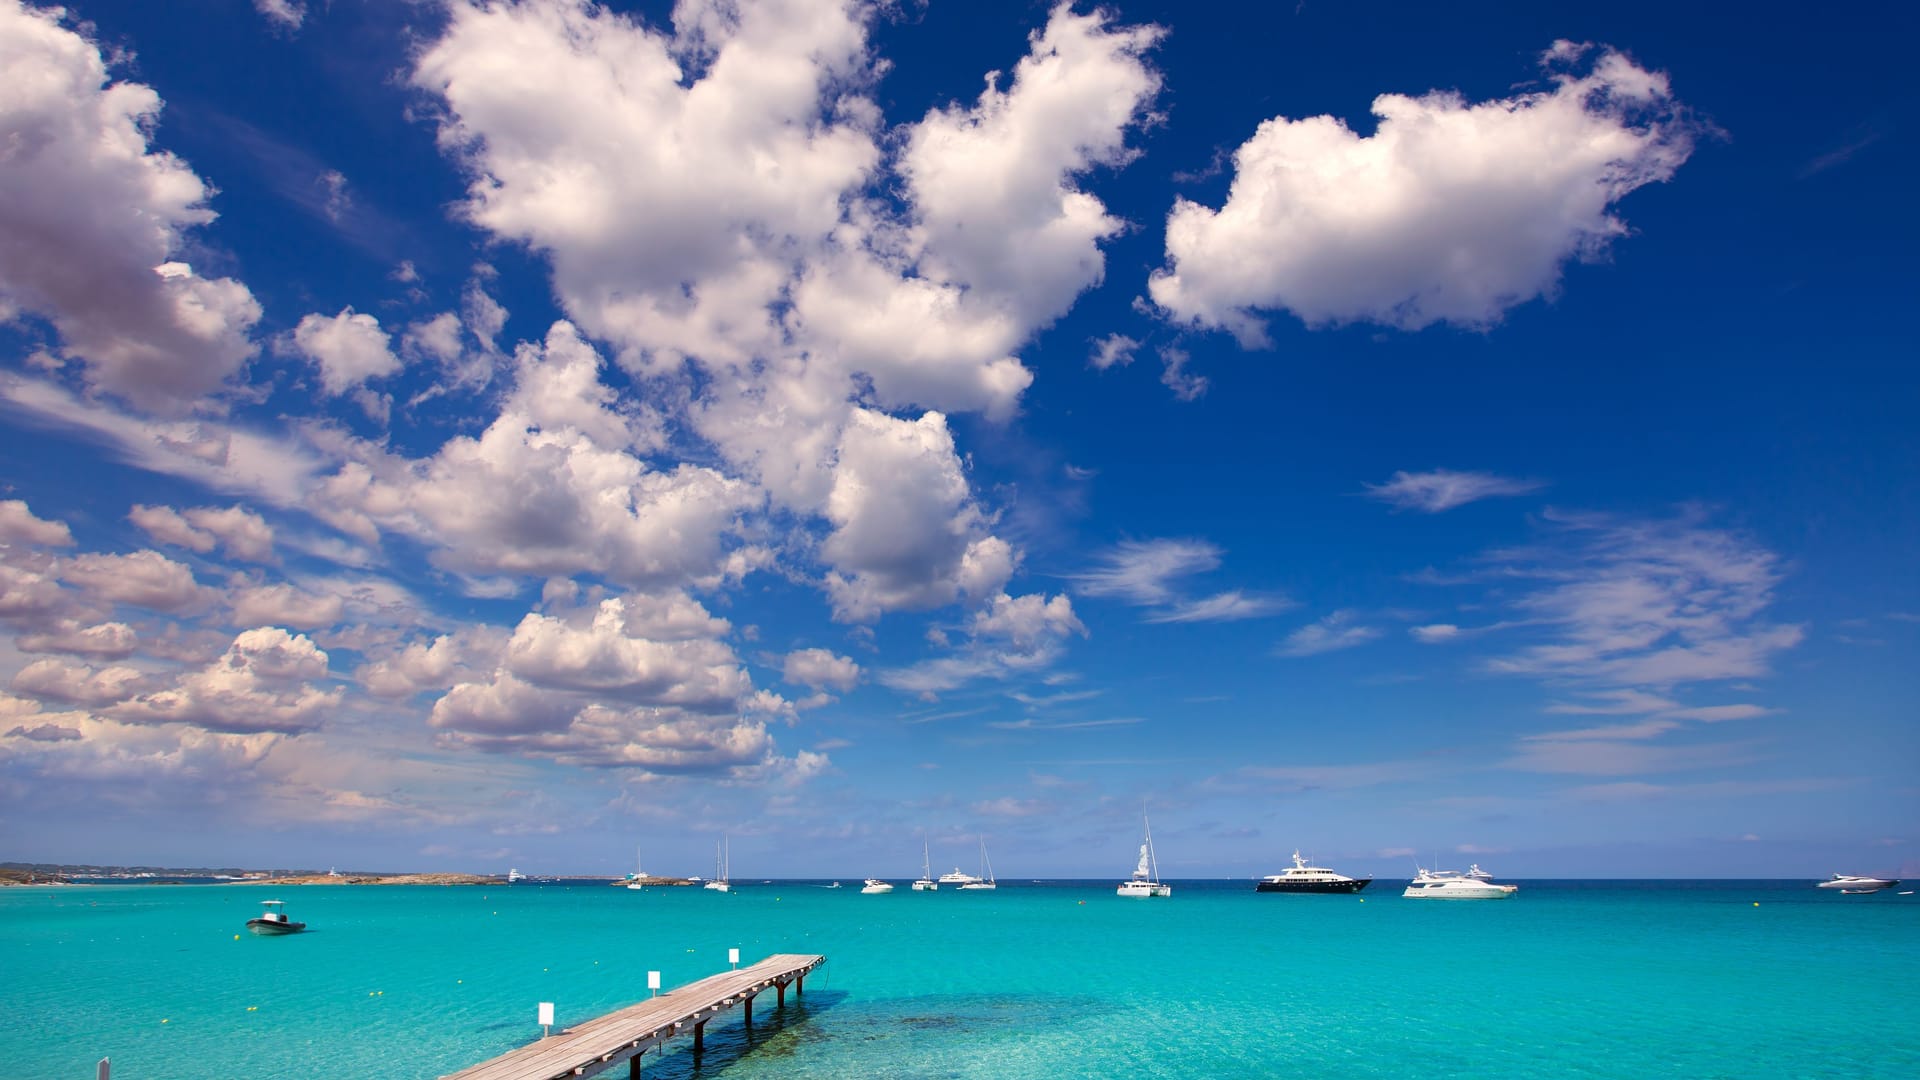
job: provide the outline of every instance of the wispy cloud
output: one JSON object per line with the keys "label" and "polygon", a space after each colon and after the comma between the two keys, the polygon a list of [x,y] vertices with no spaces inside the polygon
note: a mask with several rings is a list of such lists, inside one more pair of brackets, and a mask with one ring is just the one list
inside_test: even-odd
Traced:
{"label": "wispy cloud", "polygon": [[993,721],[986,725],[991,728],[1005,730],[1061,731],[1137,725],[1145,722],[1142,718],[1130,717],[1066,722],[1041,721],[1030,717],[1016,721]]}
{"label": "wispy cloud", "polygon": [[1016,691],[1009,692],[1007,696],[1018,702],[1031,708],[1042,708],[1085,701],[1101,697],[1107,692],[1103,689],[1090,689],[1074,691],[1063,691],[1045,695],[1037,695]]}
{"label": "wispy cloud", "polygon": [[1627,521],[1598,516],[1547,515],[1557,534],[1553,544],[1495,553],[1516,580],[1534,579],[1539,586],[1511,601],[1528,623],[1547,629],[1548,640],[1488,662],[1493,672],[1589,683],[1617,694],[1645,688],[1661,690],[1679,685],[1766,675],[1773,655],[1800,643],[1803,627],[1764,620],[1783,569],[1778,555],[1735,533],[1706,526],[1702,512],[1688,511],[1671,520]]}
{"label": "wispy cloud", "polygon": [[1760,756],[1753,742],[1672,745],[1625,738],[1569,738],[1523,741],[1516,753],[1502,764],[1507,768],[1530,772],[1606,776],[1622,776],[1723,768],[1752,763]]}
{"label": "wispy cloud", "polygon": [[1811,159],[1796,173],[1796,179],[1804,180],[1817,174],[1845,164],[1861,152],[1881,140],[1884,133],[1878,130],[1871,130],[1836,148]]}
{"label": "wispy cloud", "polygon": [[1089,365],[1096,369],[1104,371],[1117,366],[1124,366],[1131,363],[1141,342],[1122,334],[1116,333],[1093,341],[1093,349],[1089,358]]}
{"label": "wispy cloud", "polygon": [[[1654,799],[1741,799],[1772,795],[1814,793],[1848,786],[1854,780],[1834,777],[1799,777],[1756,781],[1726,780],[1676,784],[1659,784],[1642,781],[1626,781],[1586,785],[1567,789],[1559,793],[1563,798],[1592,802],[1642,802]],[[1758,841],[1759,837],[1750,833],[1739,838],[1746,842]]]}
{"label": "wispy cloud", "polygon": [[1088,596],[1112,596],[1138,606],[1159,608],[1143,618],[1149,623],[1223,622],[1266,617],[1297,605],[1283,596],[1231,590],[1196,599],[1185,596],[1177,584],[1184,579],[1219,568],[1223,552],[1216,544],[1196,538],[1168,538],[1142,541],[1124,541],[1097,556],[1091,568],[1072,577],[1078,593]]}
{"label": "wispy cloud", "polygon": [[1540,490],[1547,485],[1540,481],[1502,477],[1491,473],[1439,469],[1421,473],[1397,472],[1384,484],[1367,484],[1365,495],[1393,505],[1395,509],[1438,513],[1486,498],[1526,495]]}
{"label": "wispy cloud", "polygon": [[1589,695],[1587,700],[1578,702],[1556,702],[1546,707],[1545,712],[1552,714],[1583,715],[1629,715],[1659,712],[1678,707],[1677,703],[1666,697],[1632,689],[1614,689]]}
{"label": "wispy cloud", "polygon": [[1144,621],[1151,623],[1218,622],[1263,618],[1299,605],[1283,596],[1248,594],[1236,589],[1200,599],[1179,602],[1170,607],[1145,616]]}
{"label": "wispy cloud", "polygon": [[1376,628],[1356,624],[1354,612],[1341,609],[1316,622],[1295,630],[1275,650],[1276,654],[1285,657],[1305,657],[1359,646],[1380,636],[1381,631]]}
{"label": "wispy cloud", "polygon": [[1055,804],[1042,800],[1023,800],[1010,797],[974,803],[970,809],[976,814],[992,817],[1021,818],[1049,815],[1055,811]]}
{"label": "wispy cloud", "polygon": [[1189,372],[1186,368],[1191,359],[1190,354],[1181,348],[1163,347],[1159,351],[1163,366],[1161,382],[1171,390],[1177,399],[1184,402],[1192,402],[1204,395],[1210,384],[1207,377]]}
{"label": "wispy cloud", "polygon": [[1093,568],[1073,576],[1079,593],[1090,596],[1114,596],[1138,605],[1155,605],[1173,602],[1175,598],[1170,583],[1175,580],[1218,568],[1222,549],[1206,540],[1169,538],[1143,541],[1123,541],[1097,557]]}
{"label": "wispy cloud", "polygon": [[1266,788],[1295,791],[1355,789],[1400,783],[1433,773],[1433,763],[1417,761],[1384,761],[1379,762],[1327,765],[1251,766],[1239,770],[1239,776],[1260,781]]}
{"label": "wispy cloud", "polygon": [[1523,742],[1561,742],[1599,740],[1642,740],[1654,738],[1681,726],[1677,721],[1665,719],[1648,719],[1636,723],[1611,725],[1524,735]]}

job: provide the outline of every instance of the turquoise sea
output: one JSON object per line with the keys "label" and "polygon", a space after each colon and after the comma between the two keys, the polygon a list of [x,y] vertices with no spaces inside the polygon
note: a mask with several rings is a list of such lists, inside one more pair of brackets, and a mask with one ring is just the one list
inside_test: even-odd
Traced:
{"label": "turquoise sea", "polygon": [[[1111,882],[1008,883],[995,892],[861,895],[859,882],[738,883],[732,895],[672,887],[636,892],[590,883],[467,887],[132,885],[0,889],[0,1075],[89,1078],[99,1057],[111,1057],[116,1080],[291,1077],[426,1078],[453,1071],[537,1037],[536,1003],[554,1001],[562,1025],[644,998],[650,968],[671,987],[723,969],[731,946],[748,962],[774,952],[823,953],[829,962],[782,1011],[763,1001],[748,1033],[736,1013],[709,1026],[706,1053],[696,1062],[688,1039],[643,1059],[644,1076],[661,1078],[1214,1076],[1467,1077],[1911,1077],[1920,1071],[1920,896],[1836,896],[1804,882],[1529,882],[1508,902],[1404,901],[1398,882],[1380,881],[1360,897],[1262,896],[1247,882],[1178,882],[1170,900],[1119,900]],[[242,926],[271,897],[312,929],[286,938],[255,938]]]}

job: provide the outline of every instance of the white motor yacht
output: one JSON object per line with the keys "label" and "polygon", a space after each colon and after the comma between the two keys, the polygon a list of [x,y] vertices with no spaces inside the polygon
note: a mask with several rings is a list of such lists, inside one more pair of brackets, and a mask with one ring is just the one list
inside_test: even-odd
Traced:
{"label": "white motor yacht", "polygon": [[869,878],[864,880],[863,887],[860,891],[864,894],[875,894],[890,893],[894,887],[891,883],[878,879]]}
{"label": "white motor yacht", "polygon": [[1863,894],[1875,892],[1901,884],[1898,879],[1889,879],[1861,876],[1834,874],[1829,880],[1820,883],[1815,887],[1823,889],[1837,889],[1846,894]]}
{"label": "white motor yacht", "polygon": [[1418,867],[1417,875],[1403,893],[1405,898],[1450,900],[1493,899],[1510,898],[1517,890],[1519,886],[1474,879],[1459,871],[1431,871]]}

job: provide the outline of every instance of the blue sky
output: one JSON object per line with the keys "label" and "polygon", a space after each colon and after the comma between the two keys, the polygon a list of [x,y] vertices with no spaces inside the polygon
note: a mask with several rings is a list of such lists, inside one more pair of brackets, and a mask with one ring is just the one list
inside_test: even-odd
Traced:
{"label": "blue sky", "polygon": [[1268,874],[1296,848],[1352,873],[1477,861],[1513,876],[1823,876],[1834,871],[1919,873],[1920,587],[1910,211],[1916,97],[1899,52],[1913,16],[1894,5],[1723,20],[1647,4],[1558,13],[1535,6],[864,4],[803,0],[665,5],[237,0],[37,8],[0,0],[0,856],[30,860],[584,872],[702,872],[725,834],[737,876],[913,874],[924,837],[936,864],[972,865],[983,836],[1003,877],[1123,875],[1147,812],[1169,876]]}

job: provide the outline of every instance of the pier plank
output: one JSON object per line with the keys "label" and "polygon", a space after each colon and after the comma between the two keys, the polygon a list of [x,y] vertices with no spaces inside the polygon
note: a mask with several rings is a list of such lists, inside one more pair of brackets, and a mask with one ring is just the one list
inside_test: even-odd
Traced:
{"label": "pier plank", "polygon": [[691,1033],[693,1025],[705,1022],[771,988],[783,988],[824,963],[824,955],[776,954],[746,967],[709,976],[619,1010],[586,1021],[528,1045],[447,1076],[441,1080],[556,1080],[563,1077],[588,1077],[623,1063],[676,1035]]}

